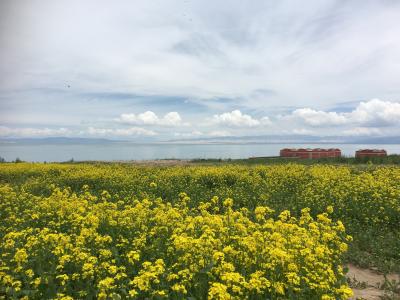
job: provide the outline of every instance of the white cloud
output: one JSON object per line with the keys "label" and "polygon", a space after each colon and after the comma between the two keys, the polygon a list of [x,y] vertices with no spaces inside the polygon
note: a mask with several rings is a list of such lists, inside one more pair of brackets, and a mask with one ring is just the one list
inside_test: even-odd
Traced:
{"label": "white cloud", "polygon": [[328,112],[316,110],[309,108],[303,108],[294,110],[291,114],[280,117],[282,120],[291,121],[299,121],[312,127],[321,127],[344,126],[375,127],[392,126],[400,124],[400,103],[396,102],[383,101],[378,99],[374,99],[364,102],[360,102],[354,110],[350,112],[344,112],[340,113],[336,112]]}
{"label": "white cloud", "polygon": [[228,132],[230,131],[217,130],[216,131],[212,131],[206,134],[207,135],[213,137],[223,137],[232,136],[232,133]]}
{"label": "white cloud", "polygon": [[228,131],[224,130],[214,130],[207,132],[203,132],[195,130],[195,131],[183,133],[175,133],[174,136],[177,137],[193,138],[198,137],[225,137],[232,136],[232,133]]}
{"label": "white cloud", "polygon": [[[312,106],[322,102],[331,104],[344,99],[355,99],[379,93],[398,93],[397,83],[400,73],[398,66],[400,57],[399,22],[400,11],[398,1],[368,1],[362,5],[357,1],[347,1],[343,4],[333,1],[309,1],[301,6],[295,6],[289,1],[255,1],[248,5],[236,0],[227,5],[213,1],[123,1],[116,5],[103,1],[59,1],[44,0],[39,2],[5,1],[2,23],[3,27],[0,46],[1,58],[0,70],[8,79],[2,83],[6,88],[58,87],[72,81],[74,91],[122,91],[139,94],[176,96],[180,95],[198,98],[241,98],[245,106],[260,108],[273,104]],[[249,96],[262,89],[273,91],[268,97],[255,99]],[[72,15],[77,21],[70,23]]]}
{"label": "white cloud", "polygon": [[180,116],[177,112],[168,112],[161,121],[162,126],[163,125],[176,126],[182,125],[182,120]]}
{"label": "white cloud", "polygon": [[[173,111],[160,116],[151,111],[147,111],[139,114],[123,114],[117,119],[113,120],[119,124],[110,124],[110,119],[104,118],[80,124],[80,126],[73,126],[57,128],[44,128],[0,126],[0,137],[11,137],[82,136],[125,137],[147,137],[156,136],[160,140],[168,140],[175,136],[184,138],[197,137],[224,136],[255,136],[283,134],[292,134],[326,136],[393,136],[399,134],[400,120],[400,103],[373,99],[355,104],[353,109],[339,106],[340,111],[327,111],[307,108],[294,109],[285,115],[277,115],[265,108],[264,113],[269,113],[270,117],[256,117],[255,115],[243,113],[239,110],[212,115],[205,115],[204,121],[194,120],[191,125],[183,121],[179,113]],[[192,117],[196,114],[190,113],[187,118]],[[346,112],[342,111],[346,108]]]}
{"label": "white cloud", "polygon": [[38,137],[61,136],[66,136],[70,134],[72,133],[69,129],[65,128],[52,129],[48,128],[11,128],[3,126],[0,126],[0,136],[5,137]]}
{"label": "white cloud", "polygon": [[196,130],[195,130],[191,132],[178,132],[174,133],[174,136],[177,137],[198,137],[203,135],[203,132]]}
{"label": "white cloud", "polygon": [[119,128],[115,129],[111,128],[99,128],[89,127],[87,131],[87,134],[91,135],[102,136],[154,136],[158,134],[155,131],[149,130],[142,128],[138,127],[124,128],[123,129]]}
{"label": "white cloud", "polygon": [[269,117],[265,116],[266,117],[262,117],[260,120],[260,123],[263,125],[272,125],[272,122]]}
{"label": "white cloud", "polygon": [[48,128],[11,128],[3,126],[0,126],[0,137],[49,137],[82,136],[101,136],[110,137],[117,136],[121,137],[136,136],[154,136],[158,134],[154,131],[142,128],[138,127],[122,128],[102,128],[90,127],[85,130],[78,131],[65,128],[52,129]]}
{"label": "white cloud", "polygon": [[350,122],[373,126],[385,126],[392,125],[400,123],[400,103],[396,102],[383,101],[378,99],[373,99],[366,102],[361,102],[356,108],[356,109],[349,114],[345,114],[349,121]]}
{"label": "white cloud", "polygon": [[360,127],[356,127],[351,129],[345,130],[341,133],[346,136],[375,136],[383,134],[381,130],[377,128]]}
{"label": "white cloud", "polygon": [[[218,112],[229,112],[238,107],[245,111],[262,112],[277,106],[294,107],[330,107],[344,100],[365,99],[377,95],[383,99],[399,99],[400,57],[400,1],[307,1],[302,5],[293,5],[292,1],[252,1],[251,5],[244,5],[243,1],[233,0],[227,5],[222,1],[180,1],[172,0],[138,1],[120,0],[117,5],[106,1],[89,0],[85,1],[67,0],[17,1],[5,0],[2,9],[0,44],[0,92],[0,119],[5,126],[19,125],[23,127],[40,125],[49,127],[80,126],[81,119],[93,123],[99,118],[108,120],[134,106],[137,113],[148,109],[148,102],[157,97],[165,97],[157,103],[156,112],[175,110],[193,112],[191,122],[196,123]],[[131,125],[174,126],[180,122],[176,115],[162,116],[150,112],[138,115],[125,114],[126,123]],[[314,110],[312,116],[306,116],[309,127],[327,123],[337,126],[345,115]],[[195,99],[197,104],[188,103],[177,109],[176,97]],[[368,123],[396,118],[396,114],[373,117]],[[134,96],[118,100],[118,93],[147,97],[145,101]],[[253,130],[261,119],[244,121]],[[112,95],[98,100],[94,94]],[[95,127],[108,127],[97,123]],[[361,111],[357,118],[362,119]]]}
{"label": "white cloud", "polygon": [[314,131],[308,129],[302,128],[298,129],[293,129],[291,133],[298,135],[310,135],[314,134]]}
{"label": "white cloud", "polygon": [[156,125],[159,121],[158,117],[154,112],[150,111],[146,111],[146,112],[140,114],[136,116],[135,114],[122,114],[121,117],[121,121],[126,123],[133,124]]}
{"label": "white cloud", "polygon": [[151,125],[172,126],[177,126],[188,125],[187,123],[183,123],[179,113],[175,112],[170,112],[164,115],[164,117],[160,118],[152,111],[146,111],[146,112],[138,114],[137,115],[132,113],[130,114],[121,114],[117,121],[121,123],[135,125]]}
{"label": "white cloud", "polygon": [[300,109],[293,111],[290,117],[295,118],[302,120],[306,124],[312,126],[322,126],[341,125],[347,123],[346,117],[335,112],[327,112],[314,110],[310,108],[304,108]]}
{"label": "white cloud", "polygon": [[239,110],[234,110],[231,112],[229,112],[218,115],[214,115],[211,121],[212,121],[213,124],[222,125],[233,127],[251,127],[258,126],[262,123],[260,121],[251,117],[250,115],[244,114]]}

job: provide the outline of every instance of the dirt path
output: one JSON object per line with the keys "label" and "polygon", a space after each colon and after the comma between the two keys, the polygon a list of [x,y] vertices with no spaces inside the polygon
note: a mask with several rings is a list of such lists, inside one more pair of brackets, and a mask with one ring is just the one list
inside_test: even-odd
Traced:
{"label": "dirt path", "polygon": [[[384,295],[384,290],[379,288],[384,282],[384,276],[373,271],[368,269],[362,269],[353,265],[349,264],[348,266],[349,270],[347,277],[352,281],[354,296],[350,299],[381,300]],[[396,274],[389,274],[387,277],[388,280],[393,280],[400,281],[400,275]]]}

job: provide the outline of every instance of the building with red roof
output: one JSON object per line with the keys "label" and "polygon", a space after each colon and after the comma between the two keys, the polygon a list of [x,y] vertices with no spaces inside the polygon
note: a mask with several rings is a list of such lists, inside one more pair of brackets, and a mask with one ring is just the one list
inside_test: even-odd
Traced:
{"label": "building with red roof", "polygon": [[310,148],[304,149],[305,148],[293,149],[286,148],[281,150],[280,151],[280,155],[281,157],[309,159],[329,158],[340,157],[341,157],[341,150],[337,148],[324,149],[320,148],[308,149]]}
{"label": "building with red roof", "polygon": [[355,156],[356,158],[369,157],[383,157],[387,156],[387,154],[386,150],[382,149],[360,149],[362,150],[358,150],[355,152]]}

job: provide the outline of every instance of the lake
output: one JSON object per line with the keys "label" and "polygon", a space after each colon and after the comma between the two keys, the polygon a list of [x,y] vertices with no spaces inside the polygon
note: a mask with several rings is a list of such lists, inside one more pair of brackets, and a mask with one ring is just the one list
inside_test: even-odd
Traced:
{"label": "lake", "polygon": [[387,145],[335,144],[186,144],[166,143],[140,144],[129,142],[117,142],[119,143],[89,144],[34,144],[0,143],[0,156],[9,161],[15,160],[17,157],[24,161],[37,162],[60,162],[70,160],[72,157],[75,161],[88,160],[99,160],[103,161],[124,160],[182,159],[207,158],[230,158],[234,159],[258,156],[278,156],[281,148],[332,148],[336,147],[342,149],[342,155],[349,156],[354,156],[355,151],[362,148],[369,148],[386,149],[389,154],[400,154],[400,145]]}

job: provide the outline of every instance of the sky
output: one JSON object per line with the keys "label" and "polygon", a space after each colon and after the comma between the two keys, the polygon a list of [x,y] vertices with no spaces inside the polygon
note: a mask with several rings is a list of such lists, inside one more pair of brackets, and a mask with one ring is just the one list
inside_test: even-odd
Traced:
{"label": "sky", "polygon": [[150,139],[155,140],[185,139],[228,136],[286,135],[343,136],[400,136],[400,0],[340,0],[279,1],[207,0],[97,1],[57,0],[1,0],[0,5],[0,137],[48,137],[53,136],[106,138],[132,140]]}

